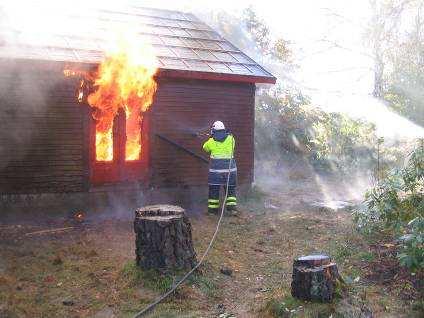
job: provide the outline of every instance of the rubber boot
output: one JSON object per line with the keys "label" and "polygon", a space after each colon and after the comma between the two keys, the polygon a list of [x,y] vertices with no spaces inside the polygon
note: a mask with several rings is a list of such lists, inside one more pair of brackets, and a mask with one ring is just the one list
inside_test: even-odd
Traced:
{"label": "rubber boot", "polygon": [[211,214],[218,215],[218,208],[208,208],[208,213]]}
{"label": "rubber boot", "polygon": [[237,206],[233,205],[228,205],[230,206],[226,206],[226,214],[229,216],[238,216],[239,214],[238,209],[237,211]]}

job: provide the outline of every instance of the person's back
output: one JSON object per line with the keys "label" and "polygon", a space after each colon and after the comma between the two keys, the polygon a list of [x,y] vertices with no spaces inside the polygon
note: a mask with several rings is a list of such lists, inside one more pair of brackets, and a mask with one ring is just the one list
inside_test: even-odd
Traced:
{"label": "person's back", "polygon": [[219,198],[221,186],[224,186],[225,191],[228,181],[228,195],[225,203],[228,211],[235,211],[237,204],[236,194],[237,170],[236,163],[234,158],[235,142],[234,136],[227,131],[223,123],[218,121],[213,124],[211,131],[212,137],[205,142],[203,146],[204,151],[210,154],[210,162],[208,178],[209,191],[208,208],[208,212],[216,214],[219,208]]}

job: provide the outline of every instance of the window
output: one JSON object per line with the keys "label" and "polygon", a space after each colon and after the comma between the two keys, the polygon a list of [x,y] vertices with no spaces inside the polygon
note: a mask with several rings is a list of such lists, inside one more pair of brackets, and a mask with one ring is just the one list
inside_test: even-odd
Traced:
{"label": "window", "polygon": [[94,120],[92,122],[91,134],[90,177],[91,184],[100,184],[142,180],[143,176],[147,175],[147,143],[144,135],[146,118],[143,118],[141,122],[138,120],[131,120],[136,116],[127,116],[125,111],[121,109],[113,120],[112,127],[108,130],[98,126]]}

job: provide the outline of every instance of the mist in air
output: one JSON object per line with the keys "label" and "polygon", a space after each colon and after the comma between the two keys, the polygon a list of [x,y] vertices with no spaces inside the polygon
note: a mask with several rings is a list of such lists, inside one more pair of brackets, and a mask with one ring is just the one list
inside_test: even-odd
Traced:
{"label": "mist in air", "polygon": [[[53,35],[58,32],[89,34],[91,27],[96,25],[95,12],[97,8],[118,10],[128,4],[141,6],[192,12],[208,23],[215,24],[218,17],[224,12],[237,18],[241,17],[243,9],[250,7],[254,9],[259,18],[263,19],[269,27],[271,38],[281,37],[289,42],[295,68],[288,74],[284,65],[269,65],[254,48],[252,41],[249,54],[260,63],[265,64],[280,79],[280,83],[285,86],[296,86],[311,97],[314,104],[326,111],[346,113],[357,118],[363,118],[376,124],[379,135],[383,137],[418,137],[423,135],[423,128],[389,111],[385,104],[372,98],[374,74],[373,49],[365,39],[369,22],[372,17],[370,2],[365,0],[353,2],[349,1],[290,1],[283,4],[277,4],[272,1],[263,1],[259,4],[253,1],[234,1],[230,3],[226,1],[198,1],[194,3],[187,1],[172,3],[168,1],[125,1],[119,4],[114,1],[91,1],[87,3],[78,0],[71,4],[48,1],[36,2],[29,4],[25,1],[7,1],[0,6],[1,26],[21,31],[20,36],[42,43],[43,39]],[[63,18],[69,14],[84,17],[79,25],[75,25],[73,20]],[[7,39],[8,44],[13,43],[15,35],[6,32],[2,37]],[[240,33],[246,33],[244,26],[240,25]],[[399,127],[395,132],[389,128],[393,126]],[[22,6],[28,7],[32,10],[22,10]]]}
{"label": "mist in air", "polygon": [[[396,108],[391,96],[399,91],[407,93],[406,102],[422,98],[422,85],[410,86],[402,84],[403,74],[393,86],[393,90],[381,97],[381,92],[376,92],[376,79],[379,75],[381,81],[389,81],[396,59],[389,55],[384,61],[377,61],[375,38],[391,38],[386,34],[376,34],[372,27],[383,20],[383,25],[392,25],[397,32],[396,37],[397,43],[402,43],[413,28],[412,7],[404,9],[398,21],[393,22],[389,14],[384,22],[385,8],[382,1],[380,7],[374,7],[370,1],[290,1],[279,4],[274,1],[231,1],[180,1],[176,2],[162,1],[133,1],[118,3],[114,1],[101,1],[62,3],[55,1],[44,1],[29,4],[23,1],[5,1],[0,6],[0,45],[11,47],[22,40],[36,44],[47,42],[58,33],[65,34],[78,34],[95,37],[93,30],[106,25],[100,25],[97,17],[97,8],[118,10],[128,4],[139,6],[192,12],[274,74],[279,79],[275,87],[257,86],[257,102],[256,157],[259,166],[263,166],[263,159],[271,160],[274,166],[286,172],[294,167],[286,161],[281,149],[301,156],[314,179],[318,189],[323,189],[322,179],[317,178],[315,163],[317,158],[326,158],[329,169],[340,170],[340,166],[351,164],[337,162],[346,155],[337,149],[339,140],[324,145],[325,139],[330,140],[335,133],[330,130],[341,122],[348,123],[344,130],[366,131],[371,124],[374,133],[355,140],[355,151],[362,147],[361,154],[365,153],[370,158],[368,164],[357,168],[363,172],[371,172],[375,164],[378,138],[382,137],[391,145],[402,140],[412,140],[424,136],[422,122]],[[308,122],[306,117],[298,119],[299,128],[305,132],[299,135],[294,131],[273,136],[271,130],[279,129],[282,120],[284,126],[291,123],[283,121],[289,118],[288,108],[305,106],[318,108],[323,114],[307,115],[318,118],[329,117],[321,122],[311,120],[310,124],[299,124],[299,122]],[[263,29],[251,30],[246,22],[246,8],[253,12],[255,20],[263,24]],[[278,60],[269,51],[275,48],[281,39],[288,55]],[[388,150],[390,162],[400,161],[400,155]],[[261,142],[273,145],[263,152],[260,147]],[[381,62],[385,62],[385,68],[381,73],[376,66]],[[267,118],[265,114],[274,107],[275,114]],[[42,101],[44,97],[41,89],[35,88]],[[0,94],[7,95],[7,87],[1,87]],[[199,127],[185,127],[195,133]],[[265,128],[267,124],[270,128],[261,130],[261,117]],[[314,153],[304,153],[305,149],[314,149]],[[264,32],[263,44],[258,30]],[[339,114],[347,117],[335,118],[332,114]],[[18,138],[22,132],[15,132],[13,138]],[[387,42],[388,46],[395,47],[395,43]],[[75,17],[78,17],[79,23],[75,25]],[[285,145],[281,138],[289,140]],[[368,184],[360,179],[359,184]],[[21,10],[24,5],[28,10]],[[183,125],[178,122],[175,127]]]}

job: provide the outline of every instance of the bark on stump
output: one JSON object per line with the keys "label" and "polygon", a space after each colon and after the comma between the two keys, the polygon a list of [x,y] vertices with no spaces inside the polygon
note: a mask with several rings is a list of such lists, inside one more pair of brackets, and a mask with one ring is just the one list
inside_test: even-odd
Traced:
{"label": "bark on stump", "polygon": [[168,205],[153,205],[140,208],[135,211],[134,230],[136,234],[136,261],[137,265],[144,269],[172,270],[181,269],[192,269],[196,264],[196,255],[192,243],[192,233],[190,221],[181,207]]}
{"label": "bark on stump", "polygon": [[336,264],[326,255],[311,255],[300,257],[294,261],[291,288],[292,296],[299,299],[326,302],[331,302],[334,297],[337,282],[340,278]]}

